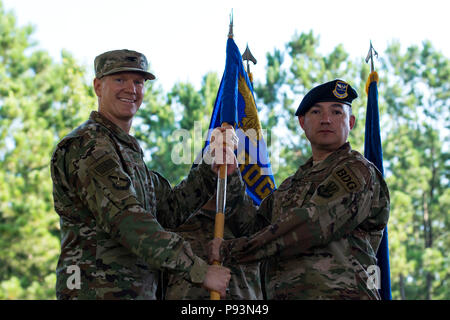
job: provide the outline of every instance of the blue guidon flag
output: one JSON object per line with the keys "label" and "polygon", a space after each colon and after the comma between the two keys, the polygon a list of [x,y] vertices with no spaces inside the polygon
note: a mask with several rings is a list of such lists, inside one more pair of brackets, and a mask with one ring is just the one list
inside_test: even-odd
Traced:
{"label": "blue guidon flag", "polygon": [[263,199],[272,193],[276,188],[271,166],[261,128],[251,83],[244,68],[241,55],[233,39],[228,37],[226,52],[226,61],[225,70],[218,91],[212,115],[207,138],[203,150],[209,145],[212,131],[214,128],[219,127],[225,122],[233,126],[239,139],[238,149],[235,151],[239,164],[242,177],[247,187],[246,192],[253,200],[256,205],[259,205]]}

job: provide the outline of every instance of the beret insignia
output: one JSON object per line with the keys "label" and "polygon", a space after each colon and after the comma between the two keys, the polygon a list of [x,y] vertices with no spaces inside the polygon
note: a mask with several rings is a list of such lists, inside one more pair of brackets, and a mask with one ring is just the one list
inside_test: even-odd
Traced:
{"label": "beret insignia", "polygon": [[335,88],[333,91],[333,93],[337,98],[342,99],[347,97],[348,96],[347,89],[348,88],[348,84],[342,81],[337,81],[336,84]]}

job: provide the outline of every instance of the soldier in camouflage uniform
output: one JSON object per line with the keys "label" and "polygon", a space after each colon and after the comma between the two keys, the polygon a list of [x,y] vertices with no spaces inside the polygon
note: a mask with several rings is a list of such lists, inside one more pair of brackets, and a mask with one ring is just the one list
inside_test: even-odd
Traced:
{"label": "soldier in camouflage uniform", "polygon": [[211,266],[194,254],[189,244],[178,235],[162,228],[178,226],[200,208],[214,193],[216,176],[209,165],[203,163],[191,171],[186,179],[174,188],[158,173],[147,169],[143,159],[143,152],[136,139],[128,134],[130,129],[133,117],[141,105],[144,93],[144,81],[156,78],[147,71],[148,64],[144,55],[134,51],[117,50],[101,54],[95,60],[95,71],[94,88],[98,97],[99,109],[92,112],[89,119],[61,140],[53,154],[51,164],[55,210],[60,216],[61,240],[61,252],[57,266],[56,294],[58,299],[155,299],[159,270],[171,270],[197,286],[219,291],[223,296],[230,276],[228,268]]}
{"label": "soldier in camouflage uniform", "polygon": [[[194,253],[206,260],[207,258],[207,244],[213,237],[216,209],[216,197],[214,196],[193,216],[186,221],[183,225],[173,230],[189,242]],[[240,265],[236,264],[226,265],[231,271],[231,277],[227,294],[226,299],[237,300],[263,300],[261,285],[259,262],[254,263]],[[167,300],[206,300],[210,298],[209,293],[203,289],[193,285],[179,274],[171,273],[168,277],[167,291],[165,296]],[[224,227],[224,240],[231,239],[246,235],[239,224],[236,224],[233,218],[234,212],[227,212]],[[233,181],[229,181],[227,188],[227,192],[235,192],[233,186]],[[240,189],[240,185],[238,185],[238,190]]]}
{"label": "soldier in camouflage uniform", "polygon": [[[377,265],[376,255],[389,215],[389,194],[387,186],[381,174],[373,164],[351,148],[347,141],[348,133],[354,126],[355,118],[351,113],[351,102],[358,94],[346,81],[334,80],[312,89],[303,99],[296,113],[312,148],[312,156],[296,173],[285,180],[273,194],[264,199],[257,211],[242,193],[240,205],[236,208],[243,219],[255,222],[253,236],[223,242],[216,238],[210,244],[210,260],[226,259],[224,263],[247,263],[267,259],[269,264],[266,280],[267,299],[380,299],[378,291],[369,280],[369,271]],[[270,219],[271,224],[262,228],[265,219]]]}

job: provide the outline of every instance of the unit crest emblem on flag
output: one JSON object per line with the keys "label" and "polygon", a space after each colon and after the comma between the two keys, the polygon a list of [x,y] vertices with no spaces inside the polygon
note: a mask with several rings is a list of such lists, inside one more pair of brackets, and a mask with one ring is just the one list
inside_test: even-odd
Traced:
{"label": "unit crest emblem on flag", "polygon": [[[245,102],[245,115],[238,124],[244,132],[255,145],[262,137],[262,131],[257,111],[256,106],[252,93],[247,84],[245,78],[241,75],[239,75],[238,85],[238,89],[242,96]],[[253,128],[255,130],[249,130]]]}

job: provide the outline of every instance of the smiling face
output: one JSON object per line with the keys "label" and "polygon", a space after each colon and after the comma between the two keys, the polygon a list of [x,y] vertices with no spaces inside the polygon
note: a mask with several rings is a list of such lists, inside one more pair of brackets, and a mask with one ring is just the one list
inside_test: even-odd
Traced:
{"label": "smiling face", "polygon": [[[99,103],[99,112],[114,123],[121,127],[128,133],[131,123],[133,117],[139,109],[143,99],[145,90],[144,87],[145,79],[142,74],[134,72],[123,72],[103,77],[102,79],[94,78],[94,87]],[[128,130],[124,129],[124,124],[128,124]]]}
{"label": "smiling face", "polygon": [[335,151],[344,144],[347,140],[349,132],[353,127],[355,122],[355,117],[351,113],[350,107],[345,104],[334,102],[319,102],[312,106],[303,116],[299,116],[299,122],[307,137],[310,142],[315,160],[322,160],[323,156]]}

